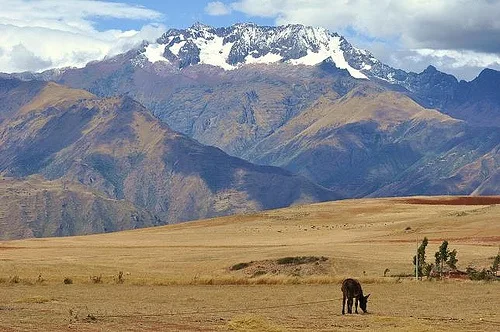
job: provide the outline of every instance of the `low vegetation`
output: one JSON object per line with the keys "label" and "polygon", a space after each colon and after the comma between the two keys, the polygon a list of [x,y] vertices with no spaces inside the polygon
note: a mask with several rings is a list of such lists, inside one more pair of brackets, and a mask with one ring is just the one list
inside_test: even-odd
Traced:
{"label": "low vegetation", "polygon": [[328,260],[326,257],[322,256],[323,257],[307,256],[298,256],[294,257],[287,257],[281,258],[277,260],[277,264],[286,264],[297,265],[313,263],[320,261],[324,261],[323,262]]}
{"label": "low vegetation", "polygon": [[102,277],[102,275],[96,276],[98,275],[93,275],[95,276],[90,276],[89,278],[92,283],[97,284],[101,284],[103,282]]}
{"label": "low vegetation", "polygon": [[253,262],[248,263],[244,262],[246,263],[238,263],[232,266],[231,266],[230,270],[235,271],[243,269],[249,266]]}

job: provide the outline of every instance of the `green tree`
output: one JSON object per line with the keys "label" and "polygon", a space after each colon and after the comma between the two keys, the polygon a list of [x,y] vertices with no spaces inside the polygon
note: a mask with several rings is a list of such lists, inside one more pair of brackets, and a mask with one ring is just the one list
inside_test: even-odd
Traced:
{"label": "green tree", "polygon": [[425,251],[428,244],[428,240],[425,236],[421,244],[418,248],[417,250],[417,254],[413,258],[413,265],[415,266],[417,263],[417,255],[419,256],[418,257],[418,270],[417,268],[418,273],[418,277],[422,277],[424,275],[429,276],[426,272],[427,268],[428,270],[428,265],[425,261],[426,257],[426,255]]}
{"label": "green tree", "polygon": [[458,261],[457,257],[456,259],[457,252],[455,248],[454,250],[449,253],[449,257],[447,262],[446,262],[448,266],[452,269],[456,270],[457,269],[456,264]]}
{"label": "green tree", "polygon": [[500,249],[499,247],[499,252],[494,258],[492,265],[491,270],[493,273],[494,274],[496,274],[497,271],[499,271],[500,263]]}
{"label": "green tree", "polygon": [[435,259],[436,267],[438,270],[441,277],[443,272],[445,263],[448,266],[452,269],[456,269],[456,264],[458,261],[457,257],[456,259],[457,252],[456,250],[450,251],[448,247],[448,241],[445,240],[441,245],[438,250],[435,254]]}

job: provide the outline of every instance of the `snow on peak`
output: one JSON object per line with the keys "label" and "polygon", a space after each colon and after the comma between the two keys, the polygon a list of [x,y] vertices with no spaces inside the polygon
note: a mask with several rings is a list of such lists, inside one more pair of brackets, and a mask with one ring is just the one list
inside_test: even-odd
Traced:
{"label": "snow on peak", "polygon": [[164,50],[164,45],[160,44],[151,44],[146,46],[144,54],[148,60],[152,63],[158,62],[161,61],[170,62],[163,56]]}
{"label": "snow on peak", "polygon": [[[182,30],[172,29],[167,32],[154,43],[146,46],[143,55],[150,63],[167,62],[177,66],[181,69],[189,65],[204,64],[220,67],[226,70],[233,70],[245,65],[256,64],[269,64],[279,62],[294,65],[302,65],[313,66],[331,58],[338,68],[345,69],[355,78],[368,78],[362,71],[370,67],[371,63],[353,66],[345,55],[345,50],[350,48],[345,46],[345,39],[337,34],[332,33],[325,29],[295,24],[275,27],[261,26],[250,23],[239,23],[227,28],[215,28],[200,23],[196,23],[189,28]],[[349,44],[351,51],[355,50],[356,56],[368,57],[365,52],[354,48]]]}

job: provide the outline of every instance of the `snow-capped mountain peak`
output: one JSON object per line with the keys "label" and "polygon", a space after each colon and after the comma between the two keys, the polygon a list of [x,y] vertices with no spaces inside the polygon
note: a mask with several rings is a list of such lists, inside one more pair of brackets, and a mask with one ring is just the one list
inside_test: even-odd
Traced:
{"label": "snow-capped mountain peak", "polygon": [[[228,70],[233,70],[245,65],[258,64],[286,63],[292,65],[304,65],[311,66],[316,65],[330,58],[338,68],[345,69],[355,78],[367,78],[363,70],[371,69],[374,58],[366,51],[358,50],[348,43],[340,35],[330,32],[326,29],[296,24],[276,27],[260,26],[250,23],[241,23],[225,28],[216,28],[197,23],[186,29],[171,29],[161,36],[156,42],[146,46],[140,56],[152,63],[163,62],[176,66],[180,69],[193,65],[203,64],[215,66]],[[367,62],[359,59],[360,55],[364,59],[373,58],[373,60]]]}

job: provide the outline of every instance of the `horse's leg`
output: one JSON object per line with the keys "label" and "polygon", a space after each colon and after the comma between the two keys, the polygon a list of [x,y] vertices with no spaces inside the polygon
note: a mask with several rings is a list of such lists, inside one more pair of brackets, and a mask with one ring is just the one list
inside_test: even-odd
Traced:
{"label": "horse's leg", "polygon": [[342,311],[342,315],[345,315],[345,309],[346,297],[347,296],[343,295]]}
{"label": "horse's leg", "polygon": [[352,314],[353,298],[349,297],[348,300],[347,305],[348,303],[348,313],[351,314]]}
{"label": "horse's leg", "polygon": [[358,299],[356,296],[355,301],[355,313],[358,314]]}

